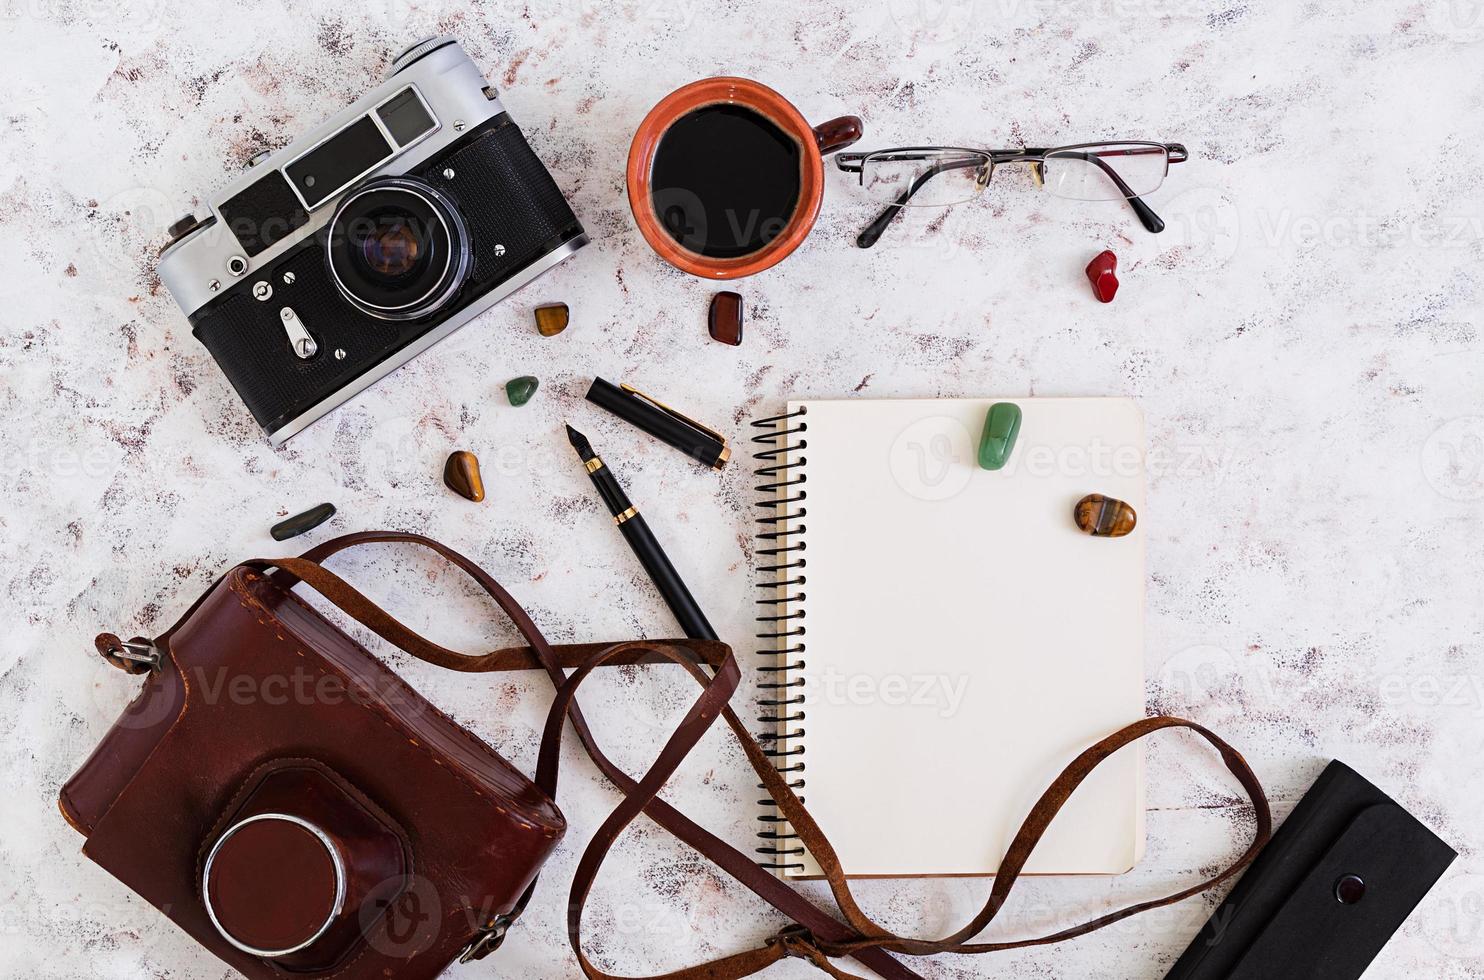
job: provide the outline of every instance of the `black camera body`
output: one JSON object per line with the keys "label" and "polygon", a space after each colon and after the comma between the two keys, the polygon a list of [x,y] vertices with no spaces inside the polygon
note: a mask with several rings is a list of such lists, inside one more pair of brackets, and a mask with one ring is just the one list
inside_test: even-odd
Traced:
{"label": "black camera body", "polygon": [[159,275],[188,316],[195,336],[206,346],[257,421],[277,446],[582,247],[588,238],[554,181],[462,48],[450,37],[415,44],[395,60],[391,79],[343,113],[281,151],[255,159],[247,174],[224,193],[205,220],[184,219],[160,258]]}

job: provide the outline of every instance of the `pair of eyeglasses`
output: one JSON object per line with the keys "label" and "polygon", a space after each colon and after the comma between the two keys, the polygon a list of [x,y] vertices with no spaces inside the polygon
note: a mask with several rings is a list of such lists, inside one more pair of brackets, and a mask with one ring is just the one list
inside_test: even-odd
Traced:
{"label": "pair of eyeglasses", "polygon": [[907,147],[837,154],[839,170],[859,175],[859,184],[867,194],[888,206],[859,236],[856,243],[863,248],[872,247],[904,207],[944,207],[973,199],[985,189],[998,165],[1028,163],[1038,185],[1057,197],[1085,201],[1127,200],[1146,229],[1155,234],[1163,230],[1165,224],[1141,198],[1162,186],[1170,165],[1189,159],[1183,144],[1140,141],[1082,143],[1052,148],[985,150],[955,147]]}

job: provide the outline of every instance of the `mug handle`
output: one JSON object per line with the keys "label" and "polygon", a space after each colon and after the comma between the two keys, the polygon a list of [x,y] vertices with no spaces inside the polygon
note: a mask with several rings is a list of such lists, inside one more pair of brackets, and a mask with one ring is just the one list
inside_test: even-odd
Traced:
{"label": "mug handle", "polygon": [[863,121],[852,114],[831,119],[812,128],[819,151],[822,156],[841,150],[853,144],[863,136]]}

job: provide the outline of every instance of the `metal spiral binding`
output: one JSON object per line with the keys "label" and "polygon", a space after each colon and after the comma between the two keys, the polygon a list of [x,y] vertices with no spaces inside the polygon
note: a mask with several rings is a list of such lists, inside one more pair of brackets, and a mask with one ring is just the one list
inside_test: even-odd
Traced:
{"label": "metal spiral binding", "polygon": [[[757,639],[768,642],[758,652],[765,662],[758,669],[767,679],[759,684],[762,728],[757,740],[796,793],[805,787],[804,746],[781,747],[783,739],[795,740],[804,737],[803,677],[790,679],[790,673],[804,668],[805,611],[796,605],[805,598],[806,567],[803,519],[807,516],[804,466],[808,459],[798,454],[807,448],[806,406],[796,411],[752,422],[761,431],[750,440],[761,448],[756,452],[760,517],[757,549],[760,590]],[[777,802],[765,797],[757,803],[766,810],[758,816],[765,829],[757,835],[765,844],[755,850],[766,857],[756,863],[778,873],[806,868],[798,859],[806,853],[784,816],[765,808],[777,809]]]}

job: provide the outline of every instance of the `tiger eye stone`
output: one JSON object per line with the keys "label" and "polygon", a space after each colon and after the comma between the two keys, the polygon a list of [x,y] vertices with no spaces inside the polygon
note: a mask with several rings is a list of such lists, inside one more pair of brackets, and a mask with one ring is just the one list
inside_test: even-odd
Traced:
{"label": "tiger eye stone", "polygon": [[1099,494],[1090,494],[1078,501],[1074,508],[1074,519],[1079,529],[1093,536],[1120,537],[1129,534],[1136,526],[1137,516],[1133,507],[1124,501]]}
{"label": "tiger eye stone", "polygon": [[708,329],[712,339],[733,346],[739,346],[742,341],[743,331],[743,300],[739,293],[724,291],[716,294],[711,301],[708,316]]}
{"label": "tiger eye stone", "polygon": [[521,376],[508,381],[505,386],[508,399],[511,405],[518,407],[527,403],[534,395],[539,385],[539,380],[533,376]]}
{"label": "tiger eye stone", "polygon": [[456,493],[469,500],[476,502],[483,501],[485,494],[477,458],[472,452],[460,450],[451,454],[446,461],[443,477],[445,484]]}
{"label": "tiger eye stone", "polygon": [[270,531],[272,537],[278,541],[284,541],[302,534],[322,524],[335,514],[336,510],[333,504],[325,503],[287,518],[273,525]]}
{"label": "tiger eye stone", "polygon": [[569,323],[569,308],[564,302],[536,307],[534,312],[537,329],[542,336],[549,337],[559,334],[565,330]]}

